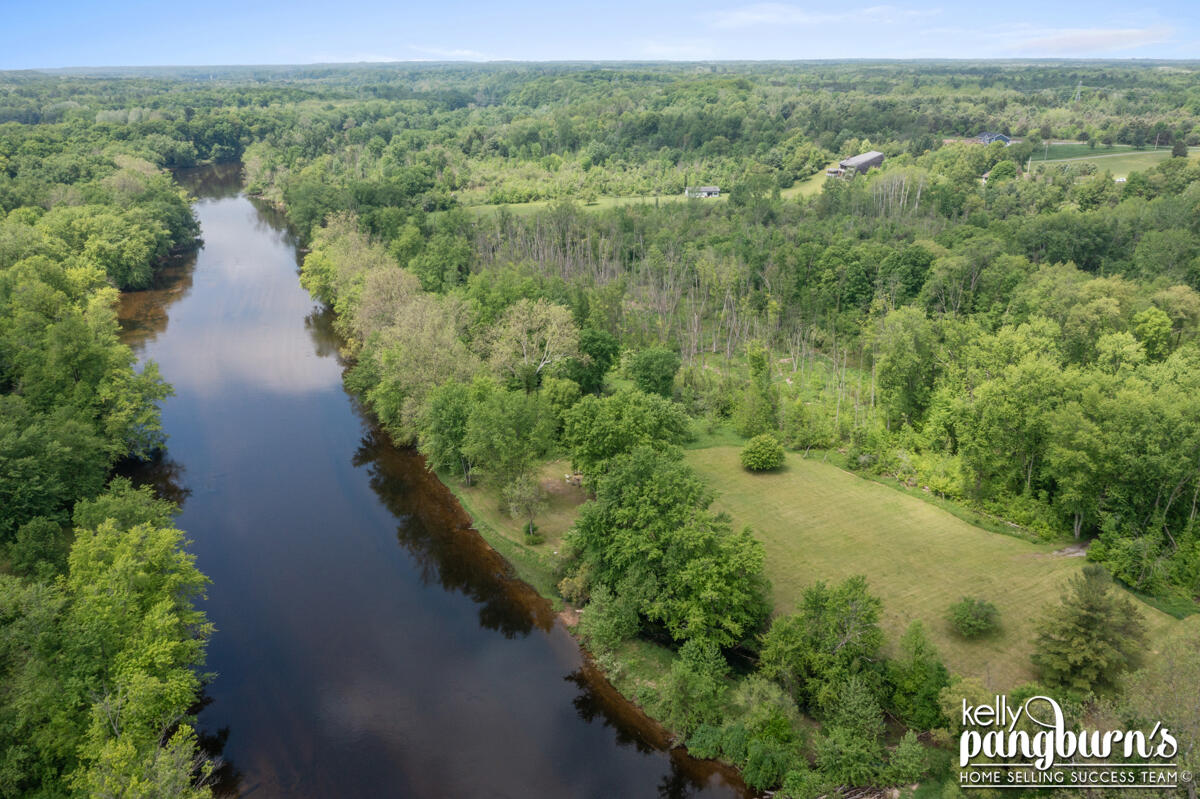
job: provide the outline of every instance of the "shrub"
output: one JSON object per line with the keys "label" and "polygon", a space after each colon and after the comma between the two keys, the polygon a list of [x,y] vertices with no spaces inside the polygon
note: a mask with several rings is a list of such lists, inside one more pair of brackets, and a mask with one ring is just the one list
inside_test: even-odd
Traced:
{"label": "shrub", "polygon": [[577,604],[581,604],[587,601],[589,597],[589,579],[586,564],[581,564],[576,571],[565,576],[558,583],[558,591],[566,601]]}
{"label": "shrub", "polygon": [[849,728],[835,726],[816,740],[817,766],[825,777],[840,783],[858,787],[870,785],[878,779],[883,765],[883,751],[879,740],[870,736],[864,736]]}
{"label": "shrub", "polygon": [[792,764],[792,769],[785,775],[781,789],[775,793],[775,799],[807,799],[818,796],[834,794],[837,790],[837,784],[818,771],[808,768],[805,764],[797,762]]}
{"label": "shrub", "polygon": [[947,670],[940,660],[936,649],[926,636],[921,621],[913,621],[900,642],[901,656],[888,661],[888,671],[893,688],[892,704],[895,714],[910,728],[929,730],[943,725],[945,721],[939,705],[939,692],[950,682]]}
{"label": "shrub", "polygon": [[758,737],[750,740],[747,749],[747,758],[742,770],[743,777],[748,785],[757,790],[763,790],[779,785],[793,762],[793,752],[790,747],[771,739]]}
{"label": "shrub", "polygon": [[783,416],[782,435],[784,442],[793,449],[824,448],[833,446],[835,438],[832,420],[821,408],[810,408],[801,400],[796,400],[785,408]]}
{"label": "shrub", "polygon": [[780,468],[784,461],[784,450],[781,444],[772,436],[768,434],[762,434],[751,439],[743,449],[740,456],[741,463],[748,470],[757,472],[774,470]]}
{"label": "shrub", "polygon": [[757,436],[773,430],[777,430],[779,426],[777,400],[773,387],[767,386],[753,385],[745,390],[740,397],[734,413],[734,426],[739,435],[747,437]]}
{"label": "shrub", "polygon": [[721,747],[723,731],[721,727],[711,724],[700,724],[686,741],[688,752],[694,757],[706,759],[715,759],[721,756],[722,752]]}
{"label": "shrub", "polygon": [[951,605],[948,612],[948,618],[955,630],[965,638],[977,638],[994,632],[999,627],[999,613],[995,605],[985,600],[977,598],[963,597],[960,601]]}

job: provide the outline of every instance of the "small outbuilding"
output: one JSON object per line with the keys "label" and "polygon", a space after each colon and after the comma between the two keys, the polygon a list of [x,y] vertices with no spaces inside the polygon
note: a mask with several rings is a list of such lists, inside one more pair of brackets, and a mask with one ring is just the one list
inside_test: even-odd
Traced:
{"label": "small outbuilding", "polygon": [[840,161],[839,166],[846,172],[853,171],[857,173],[865,173],[874,167],[878,167],[882,165],[884,158],[884,154],[878,151],[871,151]]}
{"label": "small outbuilding", "polygon": [[720,190],[718,186],[700,186],[698,187],[686,187],[684,193],[687,198],[714,198],[720,196]]}
{"label": "small outbuilding", "polygon": [[1010,137],[1004,134],[995,132],[983,132],[977,137],[980,143],[987,145],[998,141],[1003,143],[1007,146],[1012,143]]}

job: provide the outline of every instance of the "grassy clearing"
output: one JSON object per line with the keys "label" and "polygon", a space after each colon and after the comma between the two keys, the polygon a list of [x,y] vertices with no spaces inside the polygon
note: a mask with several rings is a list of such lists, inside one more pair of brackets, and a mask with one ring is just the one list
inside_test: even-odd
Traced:
{"label": "grassy clearing", "polygon": [[[781,196],[785,198],[808,198],[820,192],[826,182],[825,168],[811,176],[796,182],[790,187],[781,191]],[[836,166],[836,161],[828,166]]]}
{"label": "grassy clearing", "polygon": [[615,688],[623,695],[632,699],[649,712],[657,702],[662,681],[669,671],[675,658],[672,651],[658,644],[639,639],[623,642],[607,664],[606,674]]}
{"label": "grassy clearing", "polygon": [[[943,497],[931,492],[913,490],[898,479],[887,476],[864,473],[855,476],[904,492],[908,496],[933,505],[949,513],[970,525],[998,534],[1011,536],[1039,543],[1046,543],[1035,532],[1002,518],[993,516],[978,508],[951,498]],[[841,450],[809,450],[808,458],[831,464],[840,469],[850,471],[849,459]]]}
{"label": "grassy clearing", "polygon": [[[1051,159],[1042,159],[1040,153],[1035,153],[1032,162],[1049,164],[1081,161],[1094,163],[1099,172],[1108,171],[1115,177],[1126,177],[1132,172],[1149,170],[1157,164],[1171,157],[1170,148],[1137,150],[1125,145],[1111,149],[1100,147],[1090,152],[1085,145],[1066,144],[1068,145],[1052,145],[1050,151]],[[1200,148],[1190,148],[1189,155],[1193,158],[1200,156]],[[1073,155],[1080,147],[1083,151],[1078,155]],[[1055,147],[1063,148],[1056,151]]]}
{"label": "grassy clearing", "polygon": [[535,545],[526,542],[522,520],[514,519],[502,504],[499,487],[481,481],[467,488],[458,475],[440,474],[440,478],[451,490],[473,520],[476,528],[489,544],[511,563],[520,578],[534,587],[539,593],[558,604],[555,577],[555,568],[563,536],[573,523],[579,506],[585,501],[586,495],[582,488],[567,483],[563,476],[572,470],[566,460],[555,460],[542,465],[539,478],[547,497],[547,509],[534,520],[543,540]]}
{"label": "grassy clearing", "polygon": [[[1135,150],[1134,146],[1123,144],[1114,144],[1111,148],[1099,143],[1093,148],[1082,142],[1051,142],[1048,147],[1040,145],[1033,154],[1032,159],[1034,163],[1045,161],[1066,160],[1080,158],[1089,158],[1105,155],[1115,155],[1137,153],[1143,153],[1147,150]],[[1166,151],[1169,155],[1169,146]]]}
{"label": "grassy clearing", "polygon": [[[892,646],[913,619],[922,619],[951,671],[981,678],[990,688],[1007,689],[1035,678],[1029,659],[1035,624],[1045,610],[1059,601],[1062,583],[1083,564],[1083,558],[1055,555],[1055,545],[1036,544],[987,532],[902,491],[862,479],[833,466],[788,453],[786,467],[778,473],[751,475],[741,468],[736,447],[725,446],[687,452],[687,461],[720,493],[715,507],[730,513],[736,525],[750,524],[767,549],[766,571],[772,582],[776,610],[790,612],[806,586],[819,580],[836,581],[855,574],[865,574],[873,592],[883,600],[882,624]],[[968,642],[954,635],[943,617],[949,605],[964,595],[979,596],[994,602],[1001,611],[1002,632],[984,641]],[[1153,643],[1175,634],[1184,624],[1191,630],[1200,629],[1194,618],[1181,622],[1142,604]]]}

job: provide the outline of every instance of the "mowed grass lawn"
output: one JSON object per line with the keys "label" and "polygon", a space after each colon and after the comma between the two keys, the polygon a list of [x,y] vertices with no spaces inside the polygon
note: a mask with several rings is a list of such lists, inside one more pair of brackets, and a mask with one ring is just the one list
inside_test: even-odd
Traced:
{"label": "mowed grass lawn", "polygon": [[[1092,157],[1106,155],[1133,153],[1143,153],[1148,150],[1136,150],[1132,145],[1124,144],[1114,144],[1111,148],[1099,143],[1093,148],[1084,142],[1075,142],[1055,141],[1049,143],[1048,149],[1044,144],[1037,147],[1031,156],[1035,163],[1045,160],[1049,161]],[[1167,147],[1165,151],[1169,155],[1171,147]],[[1159,147],[1160,153],[1163,148]]]}
{"label": "mowed grass lawn", "polygon": [[[922,620],[951,672],[979,677],[990,689],[1008,689],[1036,678],[1029,659],[1038,618],[1059,601],[1064,581],[1084,564],[1084,558],[1055,555],[1056,546],[1041,545],[980,529],[921,499],[894,488],[865,480],[831,465],[789,453],[784,470],[769,474],[750,474],[741,467],[736,446],[720,446],[686,452],[687,460],[719,494],[714,507],[728,512],[738,527],[749,524],[766,547],[766,571],[772,582],[776,613],[792,612],[805,587],[819,580],[834,582],[859,573],[866,576],[872,591],[883,600],[882,623],[892,650],[912,619]],[[964,595],[983,597],[999,607],[1003,631],[992,638],[971,642],[956,637],[945,620],[946,608]],[[1151,633],[1151,646],[1185,627],[1197,632],[1196,616],[1183,623],[1138,601]]]}
{"label": "mowed grass lawn", "polygon": [[[1063,145],[1057,152],[1062,154],[1056,155],[1056,146],[1051,147],[1049,160],[1041,160],[1041,153],[1034,153],[1033,164],[1043,163],[1048,164],[1084,161],[1093,163],[1099,172],[1109,171],[1114,177],[1126,177],[1134,171],[1146,172],[1160,162],[1172,157],[1170,147],[1144,150],[1136,150],[1128,146],[1110,149],[1099,147],[1093,151],[1075,155],[1075,147],[1087,151],[1086,145]],[[1197,158],[1200,148],[1190,148],[1189,153],[1191,158]]]}

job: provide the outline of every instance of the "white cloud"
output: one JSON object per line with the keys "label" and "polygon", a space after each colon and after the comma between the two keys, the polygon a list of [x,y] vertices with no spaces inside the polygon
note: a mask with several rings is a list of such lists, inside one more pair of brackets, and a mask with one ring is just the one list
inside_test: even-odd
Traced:
{"label": "white cloud", "polygon": [[643,57],[656,60],[700,60],[711,59],[715,57],[711,42],[704,40],[696,40],[684,42],[679,42],[659,40],[647,40],[640,45],[640,52]]}
{"label": "white cloud", "polygon": [[480,61],[495,60],[493,56],[472,49],[460,48],[451,48],[451,49],[410,45],[409,49],[422,54],[442,60],[469,61]]}
{"label": "white cloud", "polygon": [[932,16],[939,13],[939,9],[907,9],[889,5],[878,5],[837,12],[822,11],[814,12],[796,5],[780,3],[760,3],[707,14],[706,21],[713,27],[721,29],[734,29],[767,26],[811,26],[852,22],[890,23],[907,18]]}
{"label": "white cloud", "polygon": [[394,56],[374,53],[317,53],[314,57],[314,63],[389,63],[403,60]]}
{"label": "white cloud", "polygon": [[1064,29],[1040,32],[1036,35],[1015,43],[1013,49],[1019,52],[1044,55],[1080,55],[1116,52],[1169,41],[1173,33],[1171,28],[1163,26],[1144,28],[1092,28]]}

